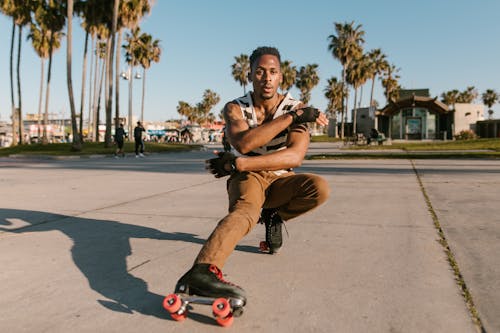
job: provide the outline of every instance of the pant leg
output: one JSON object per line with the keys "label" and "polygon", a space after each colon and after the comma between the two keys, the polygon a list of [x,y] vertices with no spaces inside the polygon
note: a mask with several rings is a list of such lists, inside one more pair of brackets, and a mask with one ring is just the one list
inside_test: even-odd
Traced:
{"label": "pant leg", "polygon": [[239,241],[256,225],[260,216],[261,208],[265,200],[265,192],[270,183],[263,173],[247,172],[237,173],[228,180],[229,212],[218,224],[204,245],[194,263],[210,263],[222,268]]}
{"label": "pant leg", "polygon": [[285,220],[292,219],[309,211],[320,205],[327,200],[329,193],[329,185],[322,177],[312,174],[297,174],[291,173],[283,176],[277,179],[269,186],[266,200],[264,204],[264,208],[278,208],[280,216]]}
{"label": "pant leg", "polygon": [[135,142],[135,154],[138,155],[139,153],[139,147],[140,143],[137,139],[133,142]]}

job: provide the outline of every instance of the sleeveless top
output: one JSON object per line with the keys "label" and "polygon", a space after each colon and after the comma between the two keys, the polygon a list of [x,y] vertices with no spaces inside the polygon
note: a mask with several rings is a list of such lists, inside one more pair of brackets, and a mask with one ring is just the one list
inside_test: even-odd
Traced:
{"label": "sleeveless top", "polygon": [[[246,154],[246,156],[255,156],[264,155],[279,150],[286,149],[286,143],[289,130],[288,128],[277,134],[271,141],[270,141],[265,145],[257,148]],[[257,118],[250,91],[247,94],[234,100],[241,108],[243,118],[246,120],[250,128],[257,127]],[[273,116],[274,119],[293,110],[298,105],[302,102],[293,98],[290,93],[287,93],[279,105]],[[277,170],[273,172],[278,175],[285,173],[290,170]]]}

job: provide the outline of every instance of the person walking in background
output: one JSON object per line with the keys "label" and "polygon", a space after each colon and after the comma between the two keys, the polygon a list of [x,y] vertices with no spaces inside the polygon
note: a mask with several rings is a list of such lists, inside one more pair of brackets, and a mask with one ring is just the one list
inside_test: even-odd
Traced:
{"label": "person walking in background", "polygon": [[145,130],[141,122],[139,121],[138,120],[137,125],[134,129],[135,152],[136,158],[140,157],[144,157],[144,146],[143,137],[142,133],[146,131]]}
{"label": "person walking in background", "polygon": [[206,161],[206,168],[217,178],[228,176],[227,185],[229,200],[229,212],[218,224],[200,251],[191,269],[178,280],[174,293],[191,294],[209,297],[234,297],[246,304],[246,294],[243,289],[224,279],[221,269],[239,241],[259,222],[265,225],[266,242],[267,252],[271,254],[278,252],[282,245],[282,228],[283,221],[289,220],[308,212],[326,201],[329,195],[329,185],[323,178],[311,173],[296,174],[292,169],[301,165],[309,145],[309,133],[307,123],[314,122],[322,126],[328,125],[328,121],[325,115],[312,107],[307,107],[288,93],[284,96],[277,92],[282,79],[279,51],[273,47],[259,47],[251,54],[249,78],[253,85],[253,91],[226,104],[223,113],[226,124],[225,132],[228,143],[241,155],[237,156],[230,152],[215,152],[217,157]]}
{"label": "person walking in background", "polygon": [[115,158],[118,158],[120,154],[123,157],[125,157],[124,151],[123,146],[124,148],[124,140],[127,135],[124,129],[124,127],[122,123],[120,123],[118,127],[115,129],[115,133],[114,138],[117,148],[115,154]]}

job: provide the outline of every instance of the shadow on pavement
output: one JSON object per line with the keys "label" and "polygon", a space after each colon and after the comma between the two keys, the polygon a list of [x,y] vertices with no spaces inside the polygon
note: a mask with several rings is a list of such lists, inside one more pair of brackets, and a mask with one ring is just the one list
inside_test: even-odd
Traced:
{"label": "shadow on pavement", "polygon": [[[45,212],[0,208],[0,232],[17,233],[31,233],[49,231],[60,231],[69,237],[73,242],[71,252],[74,263],[87,279],[91,288],[105,298],[97,300],[101,305],[113,311],[128,313],[136,312],[164,319],[170,318],[161,305],[165,295],[159,295],[149,291],[145,281],[132,275],[127,266],[126,259],[131,253],[130,238],[145,238],[159,240],[178,241],[202,244],[206,241],[194,234],[173,232],[169,233],[152,228],[121,223],[115,221],[90,219],[49,213]],[[257,248],[243,247],[237,247],[239,251],[258,252]],[[199,320],[205,322],[206,317]]]}

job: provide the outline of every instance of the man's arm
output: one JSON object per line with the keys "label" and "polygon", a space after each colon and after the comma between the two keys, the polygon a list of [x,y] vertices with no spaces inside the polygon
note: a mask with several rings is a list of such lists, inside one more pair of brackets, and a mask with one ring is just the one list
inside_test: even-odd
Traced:
{"label": "man's arm", "polygon": [[235,163],[236,169],[239,171],[269,171],[300,167],[307,151],[309,143],[309,133],[306,125],[294,125],[289,132],[287,142],[287,148],[263,155],[247,157],[245,156],[236,158]]}
{"label": "man's arm", "polygon": [[228,140],[235,149],[242,154],[246,154],[251,151],[266,144],[282,131],[289,127],[292,123],[293,119],[292,116],[286,114],[279,117],[254,128],[250,128],[243,117],[241,109],[236,103],[230,102],[224,107],[224,116],[226,124],[226,132]]}

